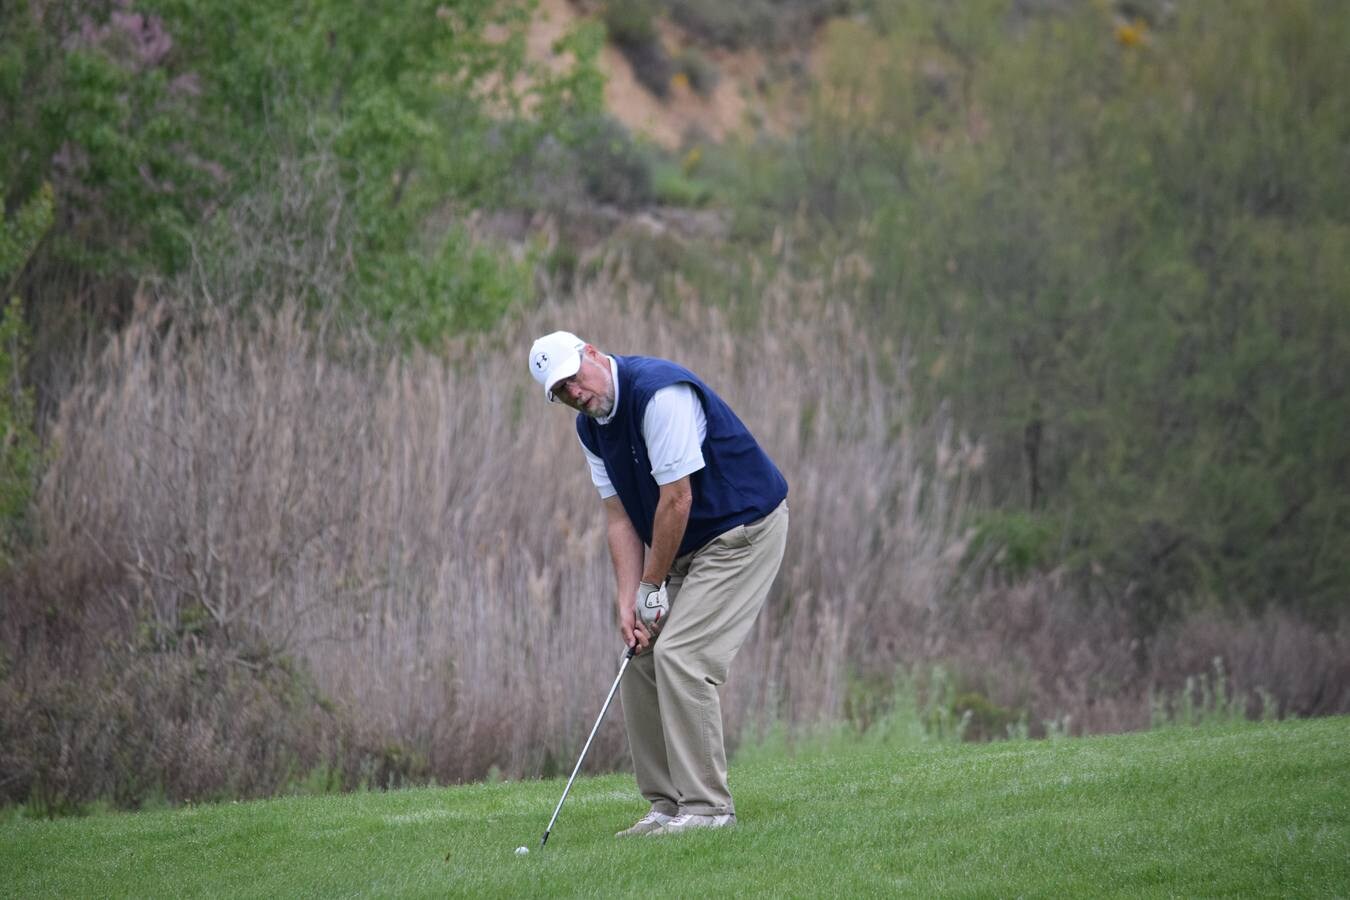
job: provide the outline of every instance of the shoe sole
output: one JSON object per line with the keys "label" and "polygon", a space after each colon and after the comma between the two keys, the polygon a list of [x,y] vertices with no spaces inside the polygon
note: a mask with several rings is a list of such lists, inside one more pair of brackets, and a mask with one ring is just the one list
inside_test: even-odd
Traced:
{"label": "shoe sole", "polygon": [[687,827],[674,830],[670,830],[663,826],[651,831],[647,832],[645,836],[659,836],[684,834],[693,832],[717,830],[735,827],[737,823],[733,822],[729,822],[721,825],[708,825]]}
{"label": "shoe sole", "polygon": [[650,835],[664,827],[659,825],[654,828],[646,829],[638,831],[628,829],[614,834],[617,838]]}

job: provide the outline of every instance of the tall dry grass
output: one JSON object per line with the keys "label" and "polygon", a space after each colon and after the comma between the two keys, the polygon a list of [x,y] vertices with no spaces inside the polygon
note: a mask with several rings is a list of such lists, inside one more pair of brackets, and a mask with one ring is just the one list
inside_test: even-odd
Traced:
{"label": "tall dry grass", "polygon": [[[347,710],[362,732],[399,745],[441,779],[537,773],[556,766],[579,745],[621,649],[613,623],[613,584],[597,498],[586,475],[568,413],[546,404],[522,363],[532,336],[569,326],[605,349],[667,355],[687,363],[728,396],[792,483],[793,532],[780,583],[726,697],[732,734],[751,713],[809,723],[838,713],[852,647],[867,632],[890,633],[903,607],[935,615],[961,555],[954,524],[969,488],[950,431],[906,421],[906,400],[879,378],[864,337],[843,306],[779,282],[766,291],[771,325],[734,333],[714,310],[689,302],[679,318],[662,314],[640,288],[620,277],[584,288],[568,306],[553,303],[475,345],[378,364],[343,365],[319,349],[293,308],[253,326],[234,316],[175,323],[161,307],[147,308],[122,332],[64,401],[54,435],[59,450],[41,489],[38,515],[48,545],[40,567],[47,597],[77,592],[83,610],[158,652],[184,652],[196,645],[228,648],[240,665],[263,666],[284,655],[303,661],[321,693]],[[616,719],[603,730],[590,757],[597,768],[617,765],[627,750]],[[951,477],[926,479],[920,460],[941,451]]]}
{"label": "tall dry grass", "polygon": [[[13,798],[40,789],[55,798],[138,797],[116,776],[129,744],[170,798],[269,793],[322,766],[336,785],[537,775],[569,766],[593,719],[620,652],[600,504],[585,471],[568,412],[546,404],[523,362],[533,336],[567,327],[608,351],[666,356],[686,363],[727,398],[789,478],[792,528],[780,577],[723,694],[729,735],[782,722],[805,727],[857,712],[859,684],[884,691],[897,667],[946,663],[969,692],[1033,720],[1069,716],[1078,729],[1107,730],[1147,725],[1150,689],[1183,676],[1128,639],[1124,622],[1081,602],[1051,577],[1011,586],[963,583],[964,527],[977,500],[982,452],[941,414],[921,422],[908,399],[906,354],[873,339],[825,284],[772,279],[762,285],[761,323],[739,328],[691,296],[673,314],[618,265],[565,301],[554,300],[483,338],[392,360],[358,362],[321,346],[293,306],[255,322],[223,313],[174,318],[166,306],[146,304],[66,396],[53,431],[55,454],[37,500],[44,547],[17,579],[0,630],[11,657],[0,778]],[[1261,624],[1194,626],[1216,655],[1243,646],[1246,666],[1277,683],[1294,656],[1304,658],[1303,682],[1283,699],[1289,712],[1350,709],[1347,631],[1314,639],[1289,623],[1281,646],[1260,643]],[[618,717],[610,717],[587,760],[593,770],[622,765],[627,751]]]}

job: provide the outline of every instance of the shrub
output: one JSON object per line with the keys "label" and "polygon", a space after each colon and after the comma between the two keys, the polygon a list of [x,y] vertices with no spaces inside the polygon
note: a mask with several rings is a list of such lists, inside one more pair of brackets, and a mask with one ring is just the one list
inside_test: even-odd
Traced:
{"label": "shrub", "polygon": [[23,386],[20,378],[26,349],[25,328],[19,301],[16,297],[0,312],[0,571],[13,561],[16,550],[26,541],[29,502],[36,487],[40,451],[33,424],[33,391]]}
{"label": "shrub", "polygon": [[709,42],[732,49],[736,49],[757,41],[766,44],[774,43],[779,25],[774,5],[768,0],[749,0],[739,3],[721,3],[716,0],[676,0],[671,5],[671,15],[674,21],[691,33]]}
{"label": "shrub", "polygon": [[685,74],[692,89],[701,96],[708,97],[713,93],[720,79],[720,74],[714,63],[704,54],[695,48],[688,48],[679,56],[679,70]]}
{"label": "shrub", "polygon": [[632,67],[636,78],[646,89],[659,98],[665,99],[670,95],[671,83],[676,71],[673,62],[659,41],[655,40],[639,44],[624,44],[619,47]]}
{"label": "shrub", "polygon": [[649,44],[657,39],[655,20],[658,10],[658,6],[655,0],[610,0],[605,5],[603,20],[610,38],[614,43],[622,47]]}
{"label": "shrub", "polygon": [[362,291],[363,303],[381,327],[386,328],[405,345],[420,344],[433,346],[447,335],[487,328],[530,294],[532,259],[513,261],[496,253],[490,245],[477,244],[461,228],[452,228],[441,238],[436,252],[403,254],[382,260],[382,265],[370,272]]}
{"label": "shrub", "polygon": [[623,208],[634,208],[651,202],[654,195],[653,162],[649,153],[632,136],[622,124],[608,117],[600,117],[590,121],[578,146],[578,158],[583,180],[589,195],[599,202],[610,203]]}
{"label": "shrub", "polygon": [[875,267],[862,291],[875,326],[914,343],[920,358],[922,403],[948,404],[971,431],[987,436],[993,502],[1022,532],[1025,561],[1065,566],[1083,580],[1083,594],[1111,596],[1131,613],[1142,637],[1197,599],[1258,609],[1271,604],[1331,617],[1350,578],[1350,557],[1323,550],[1350,542],[1350,495],[1341,488],[1349,443],[1350,339],[1340,298],[1348,294],[1350,179],[1340,151],[1350,137],[1350,100],[1314,87],[1350,81],[1350,7],[1314,0],[1248,1],[1223,7],[1182,5],[1132,45],[1116,41],[1112,17],[1088,3],[1007,14],[1010,3],[921,3],[887,6],[880,31],[852,22],[831,26],[825,74],[807,127],[790,146],[750,150],[741,224],[765,238],[790,214],[803,215],[796,263],[803,272],[860,251]]}
{"label": "shrub", "polygon": [[990,563],[1014,578],[1020,578],[1034,571],[1043,570],[1057,555],[1055,544],[1056,534],[1051,524],[1042,517],[1018,511],[992,511],[978,517],[971,548],[972,560],[977,560],[977,564]]}
{"label": "shrub", "polygon": [[638,81],[652,93],[663,100],[669,95],[671,80],[675,73],[675,68],[659,38],[654,21],[658,6],[651,0],[613,0],[606,5],[604,19],[610,37],[629,62]]}
{"label": "shrub", "polygon": [[812,27],[830,15],[843,15],[853,4],[847,0],[741,0],[737,2],[723,2],[719,0],[671,0],[671,17],[683,28],[707,41],[732,49],[750,45],[769,47],[790,40],[800,39]]}
{"label": "shrub", "polygon": [[344,788],[356,787],[362,760],[378,759],[378,754],[361,749],[342,721],[324,710],[305,686],[305,679],[288,665],[251,663],[233,650],[200,647],[187,653],[130,652],[105,634],[101,648],[80,660],[63,651],[49,659],[30,654],[0,680],[0,771],[5,773],[0,802],[25,804],[32,815],[76,814],[98,800],[120,809],[133,809],[158,799],[176,803],[273,795],[322,763],[340,768]]}
{"label": "shrub", "polygon": [[[86,335],[123,320],[137,287],[175,278],[212,245],[213,214],[268,195],[282,196],[275,172],[321,147],[342,161],[331,173],[352,238],[350,261],[364,286],[389,277],[421,287],[453,281],[450,270],[462,264],[474,271],[473,284],[519,283],[511,262],[447,237],[446,211],[494,201],[510,191],[517,162],[548,135],[565,140],[567,118],[600,109],[597,28],[580,30],[560,43],[560,53],[573,63],[562,71],[528,65],[519,35],[525,24],[526,0],[393,3],[324,0],[285,8],[258,0],[222,5],[136,0],[112,4],[21,0],[7,17],[0,52],[0,178],[11,206],[49,180],[55,188],[55,224],[18,284],[34,331],[39,383],[59,391],[71,366],[59,356],[75,352]],[[348,289],[346,300],[359,306],[367,300],[391,321],[417,320],[417,337],[440,340],[439,328],[473,327],[490,317],[482,307],[433,316],[389,314],[390,294]],[[475,296],[467,288],[441,300],[458,304]]]}
{"label": "shrub", "polygon": [[[16,550],[26,537],[29,502],[35,489],[40,455],[35,429],[33,392],[24,382],[29,346],[29,337],[20,300],[14,296],[6,302],[0,298],[0,572],[11,563]],[[24,269],[52,221],[53,197],[50,185],[43,185],[36,195],[10,215],[0,207],[0,284],[7,288]],[[0,182],[0,198],[5,193]]]}
{"label": "shrub", "polygon": [[655,165],[653,191],[655,200],[661,204],[673,206],[696,207],[705,205],[710,201],[712,194],[710,187],[705,183],[688,175],[677,165],[666,161]]}

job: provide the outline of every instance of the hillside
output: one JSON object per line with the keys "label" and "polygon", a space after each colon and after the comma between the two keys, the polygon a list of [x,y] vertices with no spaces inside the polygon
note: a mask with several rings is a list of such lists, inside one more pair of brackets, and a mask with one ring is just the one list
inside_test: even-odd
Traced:
{"label": "hillside", "polygon": [[[685,30],[665,16],[656,19],[657,39],[669,57],[675,59],[692,48],[715,68],[716,82],[704,97],[685,77],[671,77],[668,97],[660,98],[643,85],[633,65],[612,39],[602,50],[598,63],[605,78],[604,100],[606,111],[632,132],[666,150],[677,150],[691,132],[719,142],[735,133],[759,127],[783,134],[804,107],[804,81],[776,77],[783,71],[807,72],[816,40],[809,38],[797,46],[779,46],[767,51],[757,47],[723,48]],[[586,7],[571,0],[540,0],[527,34],[528,55],[533,61],[546,63],[553,59],[553,46],[561,36],[587,18],[603,19],[603,9]],[[774,91],[771,84],[787,88]]]}

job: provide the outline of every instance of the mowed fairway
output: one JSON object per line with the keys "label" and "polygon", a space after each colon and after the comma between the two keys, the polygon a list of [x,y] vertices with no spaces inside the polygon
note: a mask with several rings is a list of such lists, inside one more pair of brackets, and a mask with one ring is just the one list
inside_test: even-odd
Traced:
{"label": "mowed fairway", "polygon": [[[544,851],[537,844],[564,782],[508,783],[278,800],[53,821],[15,821],[0,827],[0,894],[7,896],[534,896],[583,895],[966,896],[1350,896],[1350,717],[1260,725],[1236,725],[1073,740],[900,748],[870,741],[840,742],[791,755],[757,752],[731,767],[742,824],[731,831],[617,841],[612,835],[644,811],[627,774],[579,780]],[[528,857],[512,854],[521,843],[531,848]]]}

